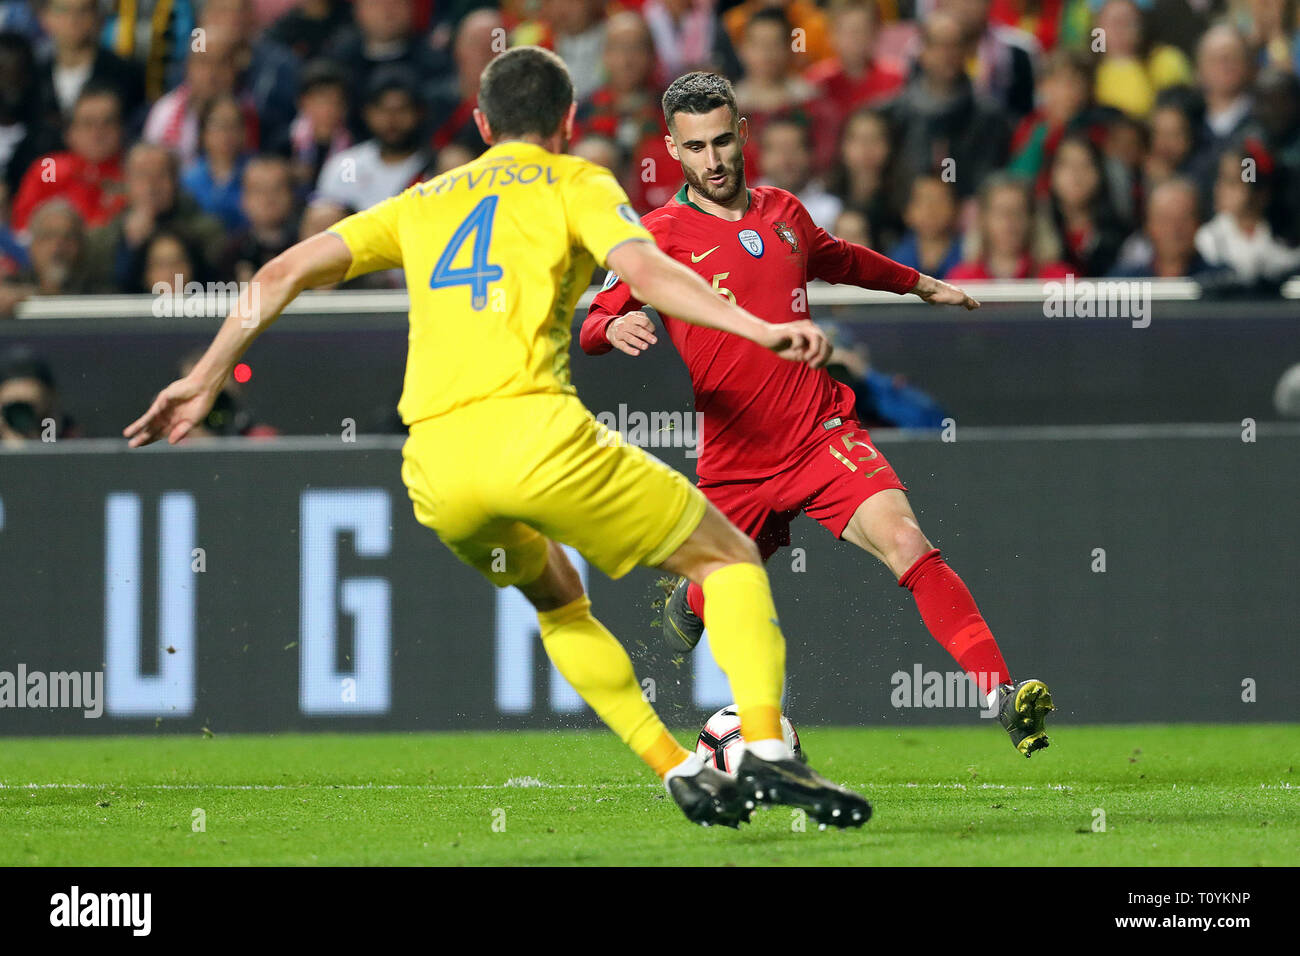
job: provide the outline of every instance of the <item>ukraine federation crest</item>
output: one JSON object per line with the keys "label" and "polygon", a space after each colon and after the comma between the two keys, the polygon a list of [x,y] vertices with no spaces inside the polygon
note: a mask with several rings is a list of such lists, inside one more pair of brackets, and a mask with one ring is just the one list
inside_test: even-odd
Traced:
{"label": "ukraine federation crest", "polygon": [[758,258],[762,256],[764,251],[764,243],[759,233],[752,229],[747,229],[742,231],[738,234],[738,238],[743,247],[754,257]]}

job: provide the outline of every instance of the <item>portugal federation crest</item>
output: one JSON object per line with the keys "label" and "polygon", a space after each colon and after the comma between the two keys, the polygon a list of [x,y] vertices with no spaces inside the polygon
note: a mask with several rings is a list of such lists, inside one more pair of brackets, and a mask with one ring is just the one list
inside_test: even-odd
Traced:
{"label": "portugal federation crest", "polygon": [[738,235],[738,239],[742,245],[751,256],[758,258],[762,256],[764,251],[764,244],[762,239],[758,232],[752,229],[744,229]]}
{"label": "portugal federation crest", "polygon": [[787,221],[778,221],[773,224],[773,229],[779,239],[788,245],[793,253],[799,253],[799,248],[798,237],[793,228]]}

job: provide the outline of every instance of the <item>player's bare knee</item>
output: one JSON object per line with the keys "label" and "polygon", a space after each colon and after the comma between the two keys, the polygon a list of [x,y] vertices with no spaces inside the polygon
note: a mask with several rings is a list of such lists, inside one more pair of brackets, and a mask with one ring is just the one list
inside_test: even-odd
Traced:
{"label": "player's bare knee", "polygon": [[900,516],[891,523],[882,549],[885,561],[897,575],[901,575],[933,547],[914,520],[907,516]]}
{"label": "player's bare knee", "polygon": [[533,581],[519,586],[520,590],[538,611],[549,611],[565,606],[580,597],[585,592],[581,578],[560,545],[553,541],[548,544],[547,564],[541,575]]}

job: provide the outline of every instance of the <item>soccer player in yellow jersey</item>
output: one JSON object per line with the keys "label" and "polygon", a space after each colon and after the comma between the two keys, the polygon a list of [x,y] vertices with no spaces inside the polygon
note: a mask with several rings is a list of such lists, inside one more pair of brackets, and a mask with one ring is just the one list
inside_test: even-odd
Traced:
{"label": "soccer player in yellow jersey", "polygon": [[[520,47],[502,54],[484,69],[475,120],[489,150],[469,164],[443,173],[299,243],[264,266],[253,278],[257,294],[241,298],[192,372],[163,390],[143,416],[123,430],[133,448],[164,438],[177,443],[205,416],[240,356],[300,291],[380,269],[403,268],[410,297],[409,354],[399,411],[409,428],[401,471],[417,516],[460,558],[500,587],[517,586],[538,611],[542,644],[559,671],[607,724],[658,774],[689,820],[737,827],[759,802],[802,807],[823,825],[860,826],[871,814],[867,800],[822,778],[795,758],[782,739],[780,712],[785,649],[766,575],[754,543],[725,519],[684,477],[602,427],[579,401],[567,375],[572,313],[596,262],[618,273],[642,300],[683,320],[742,336],[788,360],[823,366],[831,351],[821,331],[808,321],[764,322],[718,295],[699,277],[658,250],[609,171],[564,153],[575,111],[571,78],[559,58],[537,47]],[[644,698],[625,650],[597,619],[560,542],[571,545],[613,578],[643,564],[686,576],[704,587],[712,651],[731,683],[747,747],[736,778],[719,773],[677,744]]]}

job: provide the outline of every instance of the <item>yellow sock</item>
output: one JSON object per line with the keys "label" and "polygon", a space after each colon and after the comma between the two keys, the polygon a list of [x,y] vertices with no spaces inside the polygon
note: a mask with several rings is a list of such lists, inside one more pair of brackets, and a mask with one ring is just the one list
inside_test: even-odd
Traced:
{"label": "yellow sock", "polygon": [[785,642],[780,630],[767,576],[762,566],[738,562],[715,571],[702,582],[705,599],[705,614],[710,646],[715,659],[728,678],[733,692],[745,740],[781,739],[780,704],[785,668]]}
{"label": "yellow sock", "polygon": [[611,729],[661,777],[687,757],[689,753],[677,743],[645,700],[626,651],[613,636],[592,614],[589,598],[585,595],[556,610],[538,613],[543,644],[549,657],[563,676]]}

